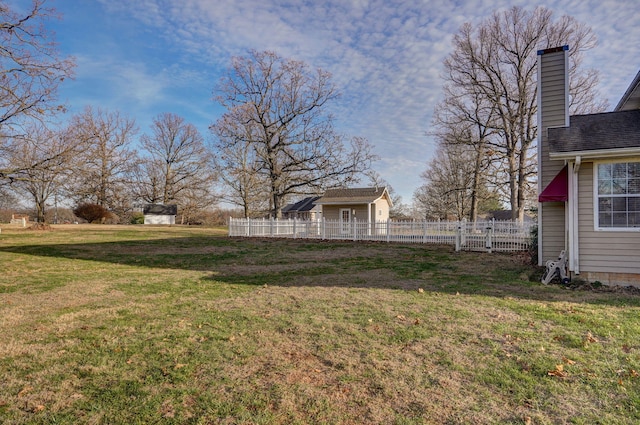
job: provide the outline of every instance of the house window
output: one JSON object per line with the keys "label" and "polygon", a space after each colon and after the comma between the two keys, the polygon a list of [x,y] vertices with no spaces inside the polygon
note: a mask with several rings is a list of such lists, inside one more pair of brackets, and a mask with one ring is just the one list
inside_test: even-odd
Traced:
{"label": "house window", "polygon": [[615,229],[640,228],[640,162],[626,162],[624,163],[602,163],[597,165],[597,182],[596,186],[597,194],[596,214],[597,218],[597,227],[601,229]]}

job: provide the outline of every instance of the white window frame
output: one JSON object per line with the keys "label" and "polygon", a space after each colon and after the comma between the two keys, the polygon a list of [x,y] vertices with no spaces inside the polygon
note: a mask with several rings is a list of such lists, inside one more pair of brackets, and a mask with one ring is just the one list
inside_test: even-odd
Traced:
{"label": "white window frame", "polygon": [[[624,160],[594,161],[593,166],[593,205],[594,229],[598,231],[632,232],[640,232],[640,224],[636,227],[604,227],[600,226],[599,204],[600,196],[598,191],[599,187],[599,166],[609,164],[636,163],[640,163],[640,158],[630,158]],[[617,195],[620,197],[628,197],[629,193]],[[640,198],[640,192],[637,196]],[[614,198],[616,194],[612,194]],[[635,195],[637,194],[630,194]]]}

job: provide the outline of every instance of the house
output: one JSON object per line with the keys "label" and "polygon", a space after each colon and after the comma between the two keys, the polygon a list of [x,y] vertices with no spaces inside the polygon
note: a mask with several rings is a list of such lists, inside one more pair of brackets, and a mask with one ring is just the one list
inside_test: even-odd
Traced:
{"label": "house", "polygon": [[171,225],[175,224],[175,221],[177,213],[177,205],[173,204],[172,205],[154,204],[148,204],[143,207],[144,220],[144,224],[160,224]]}
{"label": "house", "polygon": [[538,51],[538,124],[539,132],[538,155],[539,208],[538,212],[539,256],[540,266],[547,260],[557,258],[561,250],[566,250],[569,274],[590,281],[598,281],[610,285],[640,285],[640,71],[635,77],[613,112],[584,115],[569,116],[568,73],[568,46]]}
{"label": "house", "polygon": [[316,205],[320,205],[322,209],[322,217],[326,220],[333,220],[348,223],[355,220],[369,223],[369,229],[374,232],[376,222],[385,221],[389,220],[389,213],[392,203],[388,190],[384,187],[368,187],[364,188],[349,188],[331,189],[327,190],[321,198],[315,201]]}
{"label": "house", "polygon": [[307,197],[298,202],[286,205],[282,210],[283,218],[309,220],[318,220],[321,216],[321,207],[314,203],[321,197],[317,196],[312,197]]}

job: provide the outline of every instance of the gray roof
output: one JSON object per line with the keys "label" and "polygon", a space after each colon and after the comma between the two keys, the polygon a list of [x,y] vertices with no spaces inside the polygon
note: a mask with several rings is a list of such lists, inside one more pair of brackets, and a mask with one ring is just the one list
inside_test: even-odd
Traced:
{"label": "gray roof", "polygon": [[304,212],[312,210],[315,206],[315,201],[321,197],[316,196],[314,197],[308,197],[298,202],[286,205],[282,210],[283,213],[292,212]]}
{"label": "gray roof", "polygon": [[618,149],[640,147],[640,109],[596,114],[570,116],[570,127],[548,128],[549,152],[556,153],[577,152],[595,150]]}
{"label": "gray roof", "polygon": [[345,203],[353,204],[358,203],[371,203],[382,197],[386,191],[386,187],[368,187],[366,188],[350,188],[328,189],[320,199],[316,201],[316,204]]}
{"label": "gray roof", "polygon": [[157,204],[146,204],[143,208],[143,215],[177,215],[177,205],[173,204],[169,205]]}
{"label": "gray roof", "polygon": [[622,97],[615,109],[615,111],[628,110],[636,109],[640,109],[640,70]]}

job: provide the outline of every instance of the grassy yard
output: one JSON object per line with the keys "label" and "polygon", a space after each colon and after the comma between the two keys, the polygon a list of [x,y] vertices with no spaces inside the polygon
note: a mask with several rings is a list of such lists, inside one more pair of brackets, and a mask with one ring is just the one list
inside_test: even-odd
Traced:
{"label": "grassy yard", "polygon": [[537,271],[519,257],[499,254],[455,253],[450,247],[278,240],[229,239],[224,230],[176,227],[59,226],[48,232],[3,228],[0,237],[0,424],[613,424],[640,423],[640,295],[627,291],[568,290],[557,285],[545,286],[529,279]]}

